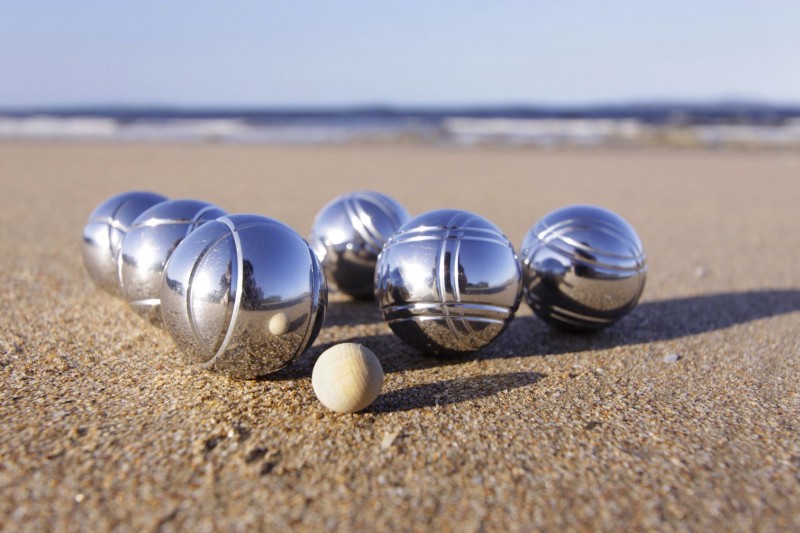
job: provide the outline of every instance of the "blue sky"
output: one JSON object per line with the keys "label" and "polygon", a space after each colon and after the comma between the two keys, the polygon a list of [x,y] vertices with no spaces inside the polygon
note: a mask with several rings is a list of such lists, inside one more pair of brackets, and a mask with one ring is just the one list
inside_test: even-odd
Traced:
{"label": "blue sky", "polygon": [[131,104],[266,106],[292,105],[529,103],[566,104],[631,101],[749,99],[800,103],[800,3],[786,0],[737,1],[729,0],[651,2],[633,1],[460,1],[440,0],[369,1],[161,0],[0,0],[0,106]]}

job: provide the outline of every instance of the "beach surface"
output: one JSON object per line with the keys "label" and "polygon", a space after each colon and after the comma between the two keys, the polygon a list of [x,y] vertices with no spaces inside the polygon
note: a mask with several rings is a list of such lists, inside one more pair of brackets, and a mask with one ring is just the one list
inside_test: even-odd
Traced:
{"label": "beach surface", "polygon": [[[189,530],[440,530],[445,531],[618,530],[800,530],[800,153],[772,151],[663,151],[466,149],[407,146],[266,147],[201,144],[24,143],[0,142],[0,528],[8,531]],[[596,335],[558,333],[533,316],[524,302],[512,325],[489,347],[463,358],[439,359],[422,356],[393,335],[372,302],[353,302],[332,290],[326,323],[316,343],[293,366],[258,381],[236,381],[187,366],[167,333],[145,323],[123,302],[95,288],[84,269],[80,249],[82,228],[95,205],[115,194],[136,188],[213,202],[232,213],[257,213],[280,219],[305,236],[318,209],[338,194],[364,187],[395,197],[414,214],[445,206],[482,213],[505,231],[518,248],[527,230],[545,213],[571,203],[596,203],[620,213],[639,231],[649,259],[648,283],[639,306],[619,323]],[[326,410],[313,395],[310,376],[314,361],[325,348],[342,341],[361,342],[377,354],[387,374],[382,395],[362,414],[338,415]]]}

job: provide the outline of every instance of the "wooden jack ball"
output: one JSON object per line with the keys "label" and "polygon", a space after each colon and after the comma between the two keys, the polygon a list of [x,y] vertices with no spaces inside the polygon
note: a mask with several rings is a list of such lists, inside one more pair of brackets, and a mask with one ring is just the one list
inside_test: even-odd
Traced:
{"label": "wooden jack ball", "polygon": [[339,413],[355,413],[368,407],[378,396],[382,388],[384,373],[381,365],[374,353],[362,345],[354,343],[342,343],[327,349],[318,359],[313,369],[312,376],[313,389],[318,398],[327,408]]}

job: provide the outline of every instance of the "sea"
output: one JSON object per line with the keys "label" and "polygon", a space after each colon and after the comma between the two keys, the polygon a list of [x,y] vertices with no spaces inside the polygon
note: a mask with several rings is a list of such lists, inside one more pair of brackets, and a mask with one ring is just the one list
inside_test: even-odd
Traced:
{"label": "sea", "polygon": [[733,147],[800,149],[800,106],[738,103],[703,104],[667,103],[560,107],[541,106],[384,107],[380,106],[313,108],[199,108],[120,106],[56,108],[0,109],[0,139],[18,139],[248,144],[289,145],[361,143],[417,143],[468,147],[494,145],[542,148],[573,147],[633,147],[656,146],[728,148]]}

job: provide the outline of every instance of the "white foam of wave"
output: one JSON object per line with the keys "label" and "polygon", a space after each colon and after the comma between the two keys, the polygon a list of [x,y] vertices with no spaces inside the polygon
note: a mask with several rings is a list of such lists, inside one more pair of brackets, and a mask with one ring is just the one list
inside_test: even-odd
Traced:
{"label": "white foam of wave", "polygon": [[546,145],[567,142],[583,144],[595,144],[615,138],[631,139],[641,134],[644,126],[636,120],[584,119],[542,119],[452,118],[445,121],[443,127],[448,134],[458,142],[469,144],[470,143],[491,141],[529,143]]}
{"label": "white foam of wave", "polygon": [[632,119],[535,119],[454,117],[444,120],[440,127],[412,122],[398,123],[352,123],[307,121],[276,123],[254,123],[235,118],[187,119],[141,119],[123,121],[108,117],[56,117],[43,115],[28,117],[0,117],[0,138],[47,139],[91,139],[147,141],[216,142],[267,144],[331,144],[355,141],[388,141],[410,139],[425,142],[465,145],[492,143],[548,147],[562,145],[591,146],[681,142],[707,146],[743,145],[786,147],[800,147],[800,119],[793,119],[779,125],[651,125]]}
{"label": "white foam of wave", "polygon": [[186,140],[190,141],[209,140],[224,140],[246,135],[251,128],[245,121],[234,119],[179,119],[175,120],[142,120],[121,124],[118,137],[129,140]]}
{"label": "white foam of wave", "polygon": [[19,138],[83,138],[112,137],[118,133],[118,125],[115,120],[108,118],[78,117],[74,118],[63,118],[43,116],[35,116],[23,118],[6,118],[0,117],[0,136],[4,137]]}
{"label": "white foam of wave", "polygon": [[739,125],[694,125],[686,126],[646,124],[634,119],[538,119],[452,118],[444,122],[444,131],[456,143],[468,145],[484,143],[526,144],[539,146],[570,145],[583,145],[588,146],[621,143],[651,142],[655,139],[680,138],[701,145],[710,146],[743,145],[785,147],[800,146],[800,119],[791,119],[782,124],[772,125],[743,124]]}
{"label": "white foam of wave", "polygon": [[230,119],[140,120],[129,122],[120,122],[112,118],[35,116],[22,118],[0,117],[0,137],[13,138],[42,138],[49,139],[56,138],[147,140],[181,140],[196,141],[212,139],[224,139],[248,136],[253,129],[242,120]]}
{"label": "white foam of wave", "polygon": [[216,118],[208,119],[141,119],[130,121],[119,121],[112,118],[39,116],[21,118],[0,116],[0,138],[79,139],[97,139],[142,141],[225,142],[281,144],[330,143],[339,143],[360,139],[366,140],[389,139],[401,133],[395,125],[359,125],[304,123],[298,124],[253,124],[241,119]]}

